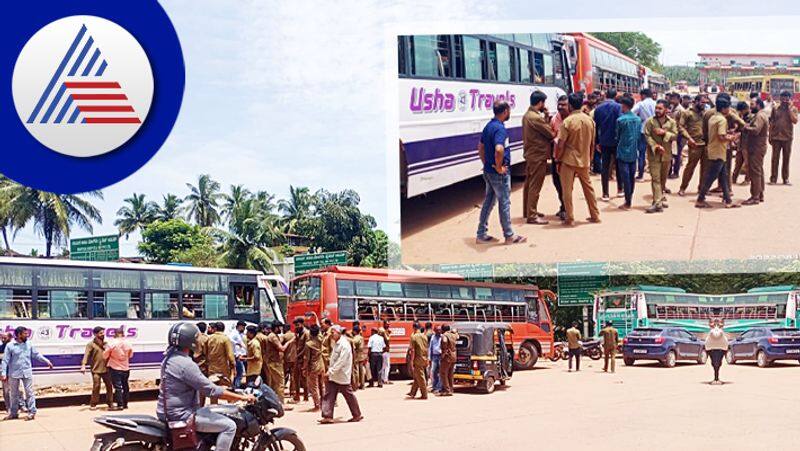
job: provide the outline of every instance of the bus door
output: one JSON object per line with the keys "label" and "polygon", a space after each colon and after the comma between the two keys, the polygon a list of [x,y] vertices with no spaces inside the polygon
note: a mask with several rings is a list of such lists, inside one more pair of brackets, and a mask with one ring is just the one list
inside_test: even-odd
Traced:
{"label": "bus door", "polygon": [[257,284],[249,281],[231,281],[229,285],[229,296],[232,301],[233,313],[232,318],[258,324],[261,320],[259,316],[259,301],[257,291]]}
{"label": "bus door", "polygon": [[269,280],[260,278],[258,288],[258,297],[257,297],[259,316],[261,322],[265,322],[279,321],[283,323],[287,322],[284,313],[284,309],[281,305],[275,294],[275,289],[280,289],[280,287],[274,287]]}
{"label": "bus door", "polygon": [[572,76],[571,67],[569,56],[567,53],[569,50],[567,45],[562,42],[554,41],[553,48],[555,66],[556,84],[569,94],[573,92]]}

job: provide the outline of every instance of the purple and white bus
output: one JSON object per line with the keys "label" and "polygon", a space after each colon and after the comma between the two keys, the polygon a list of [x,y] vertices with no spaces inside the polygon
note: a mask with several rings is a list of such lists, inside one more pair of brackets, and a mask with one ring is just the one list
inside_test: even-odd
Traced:
{"label": "purple and white bus", "polygon": [[547,109],[555,113],[558,96],[565,94],[570,84],[569,63],[560,36],[555,34],[528,34],[490,35],[419,35],[398,37],[399,134],[401,145],[401,185],[404,198],[410,198],[481,175],[482,168],[477,150],[482,129],[492,116],[493,100],[506,100],[512,107],[511,119],[505,124],[509,132],[512,165],[523,161],[521,120],[529,105],[530,94],[537,89],[547,94]]}
{"label": "purple and white bus", "polygon": [[261,271],[127,263],[93,262],[30,258],[0,257],[0,332],[12,332],[18,325],[30,329],[30,341],[55,364],[51,371],[38,362],[34,362],[35,385],[40,386],[91,381],[79,371],[86,344],[92,339],[92,329],[97,326],[107,328],[107,337],[113,337],[113,329],[124,328],[126,336],[135,353],[131,363],[131,379],[155,380],[166,343],[167,330],[177,321],[223,321],[228,333],[239,319],[253,323],[284,320],[273,289],[282,285],[280,276],[264,275]]}

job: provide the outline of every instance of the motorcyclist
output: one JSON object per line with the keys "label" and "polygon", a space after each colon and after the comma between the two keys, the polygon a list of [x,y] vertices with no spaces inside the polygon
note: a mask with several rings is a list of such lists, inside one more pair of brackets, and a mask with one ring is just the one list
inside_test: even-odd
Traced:
{"label": "motorcyclist", "polygon": [[168,346],[162,366],[163,372],[157,406],[157,415],[160,420],[168,422],[187,421],[194,415],[196,432],[217,433],[216,451],[229,451],[236,433],[236,424],[232,419],[212,411],[210,406],[200,408],[198,392],[202,392],[205,396],[216,397],[229,401],[238,401],[255,402],[255,396],[235,393],[216,385],[203,375],[199,367],[190,357],[200,331],[195,324],[182,322],[171,326],[168,335]]}

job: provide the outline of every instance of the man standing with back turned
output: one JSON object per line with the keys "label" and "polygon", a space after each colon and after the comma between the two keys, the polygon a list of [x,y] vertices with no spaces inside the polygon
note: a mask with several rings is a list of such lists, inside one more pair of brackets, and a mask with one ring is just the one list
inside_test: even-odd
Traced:
{"label": "man standing with back turned", "polygon": [[523,117],[522,122],[522,128],[524,152],[524,158],[526,162],[526,172],[525,187],[523,192],[524,216],[529,224],[548,224],[547,220],[543,219],[543,214],[538,211],[538,202],[541,190],[547,171],[547,164],[550,157],[554,135],[553,131],[549,124],[545,103],[547,96],[543,92],[536,90],[530,96],[530,107]]}
{"label": "man standing with back turned", "polygon": [[772,148],[772,154],[770,184],[777,183],[778,175],[778,171],[781,159],[783,159],[783,165],[781,169],[781,176],[785,185],[789,185],[789,165],[794,126],[798,121],[797,109],[791,103],[792,94],[785,90],[780,93],[780,102],[776,107],[774,104],[770,118],[770,130],[769,137]]}
{"label": "man standing with back turned", "polygon": [[600,334],[603,340],[604,365],[603,369],[604,373],[608,371],[610,361],[610,367],[611,373],[615,373],[615,367],[616,351],[619,337],[618,332],[611,321],[608,321],[603,329],[601,330]]}

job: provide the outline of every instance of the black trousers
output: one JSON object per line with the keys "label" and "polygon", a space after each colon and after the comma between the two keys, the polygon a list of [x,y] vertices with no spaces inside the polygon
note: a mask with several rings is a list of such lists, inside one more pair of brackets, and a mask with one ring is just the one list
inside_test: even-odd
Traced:
{"label": "black trousers", "polygon": [[122,371],[111,368],[109,370],[114,388],[114,399],[118,407],[127,407],[129,399],[129,380],[130,370]]}
{"label": "black trousers", "polygon": [[714,380],[717,381],[719,380],[719,371],[722,364],[722,361],[726,351],[722,350],[709,350],[708,353],[711,360],[711,363],[714,370]]}
{"label": "black trousers", "polygon": [[369,363],[371,375],[370,382],[370,386],[377,382],[379,386],[382,386],[382,377],[383,357],[382,353],[378,353],[370,352],[369,357]]}
{"label": "black trousers", "polygon": [[575,359],[576,372],[580,370],[580,363],[582,348],[578,348],[574,349],[568,349],[568,366],[571,371],[572,366],[573,356]]}
{"label": "black trousers", "polygon": [[617,192],[622,192],[623,190],[622,181],[620,180],[618,167],[616,161],[616,154],[617,146],[601,146],[602,160],[601,178],[602,190],[602,194],[605,196],[609,196],[609,184],[612,166],[617,174],[616,180],[617,188]]}
{"label": "black trousers", "polygon": [[560,205],[560,212],[565,210],[563,199],[563,192],[559,174],[557,169],[557,165],[555,161],[551,161],[551,175],[554,186],[557,192]]}
{"label": "black trousers", "polygon": [[708,163],[706,172],[700,192],[698,196],[699,201],[706,201],[706,196],[714,181],[717,180],[723,191],[723,199],[726,204],[732,202],[730,187],[729,183],[730,179],[729,174],[731,173],[725,169],[729,169],[725,160],[709,160]]}

